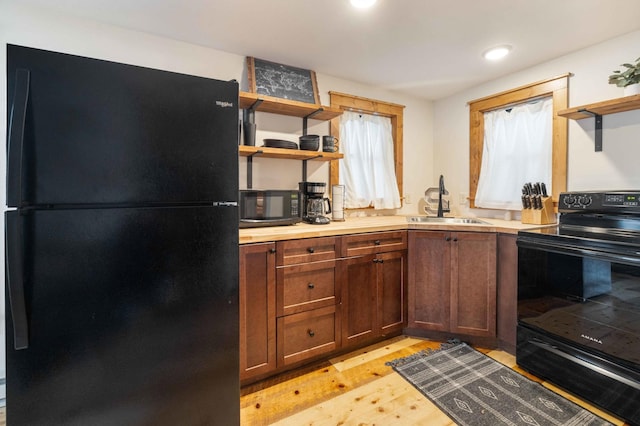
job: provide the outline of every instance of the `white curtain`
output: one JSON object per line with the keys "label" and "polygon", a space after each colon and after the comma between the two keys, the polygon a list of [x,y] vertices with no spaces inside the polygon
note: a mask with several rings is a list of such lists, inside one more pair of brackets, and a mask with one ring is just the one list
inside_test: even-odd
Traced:
{"label": "white curtain", "polygon": [[484,114],[484,139],[481,168],[475,202],[477,206],[487,208],[517,210],[522,208],[521,196],[522,186],[527,182],[544,182],[550,192],[552,181],[552,98],[547,98],[538,102],[518,105],[510,109],[493,111]]}
{"label": "white curtain", "polygon": [[340,121],[340,152],[344,153],[344,157],[340,162],[340,180],[345,186],[345,208],[364,208],[372,206],[376,209],[392,209],[401,207],[395,172],[394,159],[394,144],[392,136],[391,120],[387,117],[357,113],[347,111],[342,114]]}

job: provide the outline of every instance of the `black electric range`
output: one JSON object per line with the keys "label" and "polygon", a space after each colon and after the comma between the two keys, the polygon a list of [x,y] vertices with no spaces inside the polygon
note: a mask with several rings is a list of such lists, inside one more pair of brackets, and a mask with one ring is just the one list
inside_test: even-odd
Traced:
{"label": "black electric range", "polygon": [[591,191],[562,193],[559,199],[560,220],[557,226],[521,231],[518,235],[518,335],[516,357],[520,367],[553,382],[634,424],[640,424],[640,312],[640,191]]}

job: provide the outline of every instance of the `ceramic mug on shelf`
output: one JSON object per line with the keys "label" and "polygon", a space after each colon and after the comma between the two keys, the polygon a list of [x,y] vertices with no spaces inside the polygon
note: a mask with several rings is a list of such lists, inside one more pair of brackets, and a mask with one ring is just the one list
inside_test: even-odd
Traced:
{"label": "ceramic mug on shelf", "polygon": [[326,135],[321,139],[323,140],[322,144],[322,148],[323,152],[338,152],[338,138],[334,136]]}

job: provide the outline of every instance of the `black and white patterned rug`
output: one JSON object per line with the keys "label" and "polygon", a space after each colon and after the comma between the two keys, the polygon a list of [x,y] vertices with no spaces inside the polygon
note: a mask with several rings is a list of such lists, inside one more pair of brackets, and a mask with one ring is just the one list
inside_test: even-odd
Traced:
{"label": "black and white patterned rug", "polygon": [[463,343],[457,343],[452,345],[444,344],[442,348],[436,351],[423,352],[389,362],[390,366],[419,390],[459,425],[479,426],[508,425],[561,425],[565,426],[600,425],[612,425],[610,423],[496,361]]}

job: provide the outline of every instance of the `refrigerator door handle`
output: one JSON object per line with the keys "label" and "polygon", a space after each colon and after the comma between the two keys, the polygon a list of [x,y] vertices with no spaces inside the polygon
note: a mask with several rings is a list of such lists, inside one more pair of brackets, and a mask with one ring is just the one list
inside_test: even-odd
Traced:
{"label": "refrigerator door handle", "polygon": [[14,98],[11,107],[8,129],[7,154],[8,159],[7,164],[7,206],[22,207],[22,178],[24,135],[27,106],[29,96],[30,78],[30,71],[25,69],[18,69],[16,72]]}
{"label": "refrigerator door handle", "polygon": [[29,345],[29,334],[25,300],[23,276],[22,227],[20,213],[16,211],[10,211],[5,213],[5,239],[6,261],[6,280],[13,325],[14,343],[15,350],[27,349]]}

